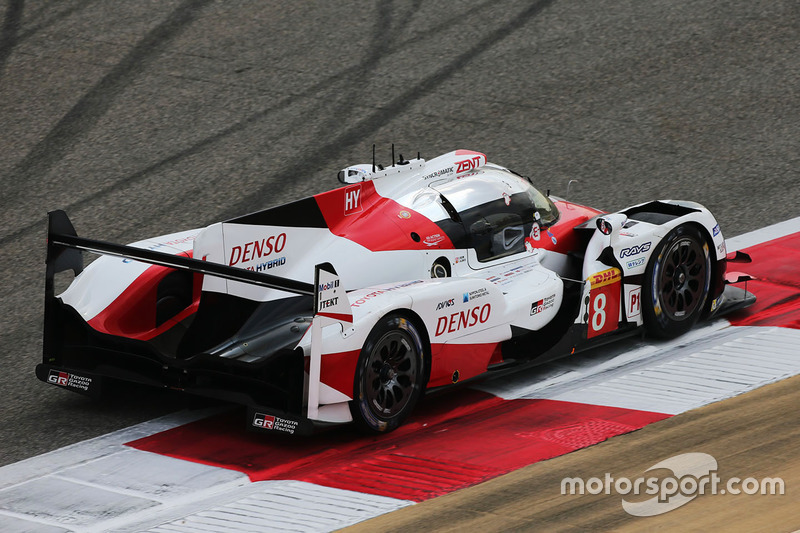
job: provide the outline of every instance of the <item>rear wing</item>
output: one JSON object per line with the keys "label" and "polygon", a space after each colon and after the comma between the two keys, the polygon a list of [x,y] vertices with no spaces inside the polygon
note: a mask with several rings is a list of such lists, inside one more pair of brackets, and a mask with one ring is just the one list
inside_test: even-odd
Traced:
{"label": "rear wing", "polygon": [[146,263],[210,275],[301,295],[316,296],[315,287],[310,283],[284,278],[263,273],[182,256],[91,239],[79,237],[65,212],[61,210],[48,212],[48,218],[46,286],[47,295],[51,296],[53,292],[53,278],[56,273],[72,269],[76,276],[83,270],[83,261],[80,250],[130,259]]}

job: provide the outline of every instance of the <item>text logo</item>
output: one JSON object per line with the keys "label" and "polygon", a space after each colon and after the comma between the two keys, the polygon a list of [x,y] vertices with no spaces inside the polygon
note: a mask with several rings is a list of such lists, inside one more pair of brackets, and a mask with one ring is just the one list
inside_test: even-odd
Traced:
{"label": "text logo", "polygon": [[449,307],[454,305],[454,299],[449,299],[449,300],[441,302],[437,305],[436,310],[440,310],[444,308]]}
{"label": "text logo", "polygon": [[345,216],[360,212],[362,211],[361,200],[361,184],[349,187],[346,187],[344,191],[345,198],[344,199],[344,207],[345,205],[344,214]]}
{"label": "text logo", "polygon": [[649,251],[651,246],[651,242],[646,242],[641,245],[637,246],[633,246],[629,248],[624,248],[620,253],[620,258],[633,256]]}
{"label": "text logo", "polygon": [[638,287],[630,291],[629,295],[628,310],[629,308],[630,317],[634,317],[639,315],[641,310],[641,289],[642,288]]}
{"label": "text logo", "polygon": [[435,336],[439,336],[445,333],[453,333],[462,329],[470,328],[488,321],[491,313],[491,305],[487,303],[481,307],[479,306],[475,307],[470,310],[461,312],[438,318]]}
{"label": "text logo", "polygon": [[644,257],[636,259],[627,262],[627,269],[631,269],[644,265],[646,260]]}
{"label": "text logo", "polygon": [[628,514],[639,517],[647,517],[660,515],[678,508],[692,501],[699,495],[723,495],[727,494],[766,495],[785,495],[785,483],[783,479],[766,477],[762,479],[733,477],[724,480],[717,474],[718,464],[714,457],[705,453],[692,452],[674,456],[653,465],[646,472],[657,470],[670,471],[669,475],[655,475],[633,479],[625,477],[614,478],[608,471],[603,477],[593,477],[586,480],[579,478],[564,478],[561,482],[561,495],[582,495],[587,493],[595,495],[616,493],[627,497],[645,494],[653,497],[640,501],[632,501],[622,497],[622,507]]}
{"label": "text logo", "polygon": [[473,158],[457,162],[456,163],[457,168],[456,171],[458,173],[470,170],[477,168],[480,164],[481,156],[474,156]]}
{"label": "text logo", "polygon": [[253,421],[253,425],[260,428],[265,429],[273,429],[275,417],[261,413],[256,413]]}
{"label": "text logo", "polygon": [[545,298],[532,303],[530,314],[532,316],[536,315],[554,306],[555,294],[554,294]]}
{"label": "text logo", "polygon": [[286,233],[282,233],[276,236],[273,235],[260,240],[249,242],[243,246],[233,246],[228,264],[232,266],[240,262],[246,262],[268,256],[274,253],[279,253],[284,249],[287,238]]}
{"label": "text logo", "polygon": [[62,372],[50,371],[48,378],[48,382],[51,383],[63,386],[67,386],[69,378],[69,374]]}

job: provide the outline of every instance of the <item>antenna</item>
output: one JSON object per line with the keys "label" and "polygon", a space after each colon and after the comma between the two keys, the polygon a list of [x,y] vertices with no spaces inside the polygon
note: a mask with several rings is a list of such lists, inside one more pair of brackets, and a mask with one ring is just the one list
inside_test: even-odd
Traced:
{"label": "antenna", "polygon": [[395,164],[395,146],[393,142],[392,144],[392,165],[394,168]]}
{"label": "antenna", "polygon": [[570,180],[569,179],[567,190],[567,197],[569,197],[571,188],[572,188],[573,183],[578,184],[580,180],[574,179]]}
{"label": "antenna", "polygon": [[376,172],[375,153],[376,146],[377,145],[373,144],[372,157],[372,172],[373,174]]}
{"label": "antenna", "polygon": [[421,156],[419,151],[418,150],[417,158],[418,160],[421,159]]}

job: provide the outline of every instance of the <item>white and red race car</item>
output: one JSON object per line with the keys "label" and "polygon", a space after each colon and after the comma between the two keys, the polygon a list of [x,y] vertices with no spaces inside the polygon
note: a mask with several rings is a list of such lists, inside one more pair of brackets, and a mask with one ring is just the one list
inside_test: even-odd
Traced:
{"label": "white and red race car", "polygon": [[[389,431],[401,425],[425,390],[441,389],[511,368],[544,362],[641,331],[663,338],[682,334],[700,319],[752,304],[754,295],[730,285],[750,278],[742,274],[725,275],[727,262],[750,260],[742,253],[728,257],[717,221],[701,204],[683,201],[652,201],[610,214],[540,193],[527,178],[488,162],[483,153],[459,149],[431,160],[401,158],[390,166],[356,165],[339,172],[343,187],[295,202],[198,229],[145,240],[125,246],[79,237],[63,211],[50,212],[43,361],[36,369],[40,380],[80,392],[94,394],[108,380],[123,380],[176,389],[247,405],[250,427],[271,431],[309,434],[315,427],[352,422],[370,431]],[[71,269],[77,276],[63,294],[55,296],[54,274]],[[81,249],[103,254],[84,270]]]}

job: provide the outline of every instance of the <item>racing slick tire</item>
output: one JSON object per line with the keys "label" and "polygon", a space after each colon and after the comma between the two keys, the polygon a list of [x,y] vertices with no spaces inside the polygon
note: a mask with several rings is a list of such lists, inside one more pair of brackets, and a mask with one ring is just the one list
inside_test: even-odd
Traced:
{"label": "racing slick tire", "polygon": [[645,272],[643,284],[643,315],[645,329],[648,334],[660,338],[673,338],[686,332],[697,322],[706,304],[709,292],[712,267],[708,244],[698,228],[692,225],[686,224],[674,229],[661,241],[650,260]]}
{"label": "racing slick tire", "polygon": [[425,360],[421,335],[411,321],[399,314],[389,314],[381,319],[370,333],[361,351],[354,378],[354,400],[350,402],[350,408],[354,421],[360,429],[370,433],[384,433],[397,429],[413,410],[422,392],[425,374],[424,369]]}

